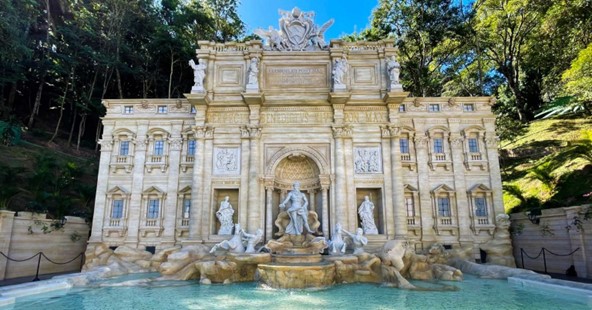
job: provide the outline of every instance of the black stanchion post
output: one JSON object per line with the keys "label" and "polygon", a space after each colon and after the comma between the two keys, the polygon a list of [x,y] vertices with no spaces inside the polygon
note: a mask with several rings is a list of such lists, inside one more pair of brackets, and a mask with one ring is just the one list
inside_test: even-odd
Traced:
{"label": "black stanchion post", "polygon": [[544,268],[544,272],[547,273],[547,268],[546,259],[545,250],[547,249],[543,248],[542,253],[543,251],[542,255],[543,253]]}
{"label": "black stanchion post", "polygon": [[35,278],[31,281],[38,281],[40,280],[39,277],[40,264],[41,258],[41,252],[40,252],[36,255],[38,255],[38,260],[36,273]]}

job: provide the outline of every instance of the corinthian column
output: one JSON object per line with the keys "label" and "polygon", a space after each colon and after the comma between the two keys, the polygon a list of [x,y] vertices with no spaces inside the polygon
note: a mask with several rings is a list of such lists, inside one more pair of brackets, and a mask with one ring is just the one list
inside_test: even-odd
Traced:
{"label": "corinthian column", "polygon": [[248,219],[247,228],[249,231],[253,231],[259,228],[262,228],[264,224],[262,215],[264,206],[259,198],[260,189],[259,174],[259,145],[261,130],[259,127],[252,126],[248,128],[250,139],[249,171],[248,192]]}

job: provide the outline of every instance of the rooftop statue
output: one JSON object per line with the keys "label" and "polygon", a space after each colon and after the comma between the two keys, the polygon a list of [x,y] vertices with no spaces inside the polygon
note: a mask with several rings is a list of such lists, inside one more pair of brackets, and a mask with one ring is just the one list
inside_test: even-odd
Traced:
{"label": "rooftop statue", "polygon": [[268,30],[260,29],[256,29],[254,32],[266,40],[266,44],[265,49],[269,50],[284,51],[300,51],[323,50],[327,48],[327,44],[324,38],[324,34],[329,27],[335,22],[332,18],[319,27],[314,22],[314,11],[304,12],[296,7],[291,11],[285,11],[280,9],[279,13],[281,17],[279,21],[279,31],[274,29],[270,26]]}

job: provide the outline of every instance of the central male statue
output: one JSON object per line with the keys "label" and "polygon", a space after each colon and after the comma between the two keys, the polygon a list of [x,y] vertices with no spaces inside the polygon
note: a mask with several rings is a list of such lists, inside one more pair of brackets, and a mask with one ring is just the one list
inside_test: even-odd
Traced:
{"label": "central male statue", "polygon": [[304,193],[300,192],[300,183],[296,181],[293,185],[293,190],[289,192],[285,199],[279,206],[281,210],[285,209],[287,201],[290,201],[290,207],[286,211],[290,218],[290,222],[285,230],[286,233],[292,235],[301,235],[305,228],[309,233],[315,233],[310,228],[308,222],[308,201]]}

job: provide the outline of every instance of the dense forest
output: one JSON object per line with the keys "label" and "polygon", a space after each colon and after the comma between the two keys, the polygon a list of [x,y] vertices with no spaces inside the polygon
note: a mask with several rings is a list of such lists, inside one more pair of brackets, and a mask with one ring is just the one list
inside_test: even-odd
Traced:
{"label": "dense forest", "polygon": [[[88,149],[96,151],[101,129],[99,119],[104,112],[101,103],[102,98],[180,98],[191,86],[191,72],[186,61],[194,56],[198,40],[227,41],[244,41],[257,37],[246,32],[237,10],[241,2],[237,0],[0,0],[0,142],[5,145],[17,144],[22,134],[42,138],[47,145],[60,141],[72,150]],[[565,118],[588,117],[592,114],[592,0],[482,0],[470,1],[436,0],[379,0],[370,17],[371,27],[344,37],[345,40],[378,40],[393,36],[399,51],[399,61],[403,68],[401,78],[405,89],[415,96],[496,96],[495,110],[500,137],[510,142],[526,130],[530,122],[538,118],[555,117]],[[15,195],[12,191],[0,195]]]}

